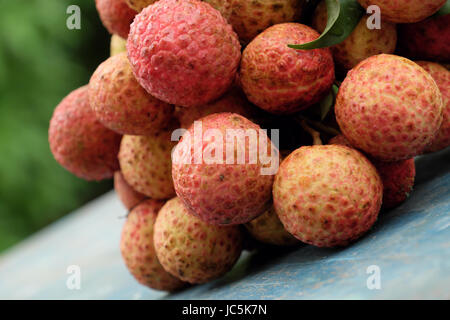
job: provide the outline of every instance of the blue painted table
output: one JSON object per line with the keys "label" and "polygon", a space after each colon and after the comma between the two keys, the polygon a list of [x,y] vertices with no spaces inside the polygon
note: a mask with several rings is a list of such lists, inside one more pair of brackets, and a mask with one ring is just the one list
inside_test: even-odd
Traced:
{"label": "blue painted table", "polygon": [[[410,199],[395,210],[382,214],[375,226],[367,235],[349,247],[338,249],[320,249],[305,245],[294,249],[262,252],[244,252],[234,269],[222,278],[207,284],[190,288],[175,294],[153,291],[136,283],[122,263],[118,245],[125,212],[114,193],[107,194],[48,227],[5,253],[0,259],[0,298],[5,299],[262,299],[326,299],[435,298],[450,299],[450,149],[439,153],[416,159],[417,174],[415,190]],[[68,277],[67,268],[72,265],[79,266],[81,273],[81,289],[71,291],[66,284]],[[374,265],[379,269],[381,289],[368,289],[367,280],[371,275],[367,273],[367,268]]]}

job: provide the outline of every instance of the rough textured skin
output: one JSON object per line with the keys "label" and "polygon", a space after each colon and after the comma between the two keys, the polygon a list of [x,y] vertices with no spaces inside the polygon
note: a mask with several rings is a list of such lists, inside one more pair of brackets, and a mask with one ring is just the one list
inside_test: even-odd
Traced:
{"label": "rough textured skin", "polygon": [[406,200],[413,189],[415,178],[415,166],[414,159],[405,160],[394,162],[387,162],[375,161],[373,162],[379,173],[383,183],[383,208],[388,209],[398,206]]}
{"label": "rough textured skin", "polygon": [[186,107],[204,105],[218,98],[229,89],[235,78],[241,55],[239,41],[231,26],[226,21],[217,10],[213,9],[209,4],[195,0],[161,0],[146,8],[138,15],[132,25],[127,44],[128,55],[135,75],[142,86],[152,95],[168,103]]}
{"label": "rough textured skin", "polygon": [[137,191],[153,199],[168,199],[175,195],[171,173],[171,154],[172,148],[176,145],[171,140],[171,131],[162,131],[150,136],[133,136],[127,135],[123,137],[119,154],[119,160],[122,173],[126,181]]}
{"label": "rough textured skin", "polygon": [[409,159],[421,153],[432,140],[440,127],[442,122],[442,99],[439,89],[431,76],[415,63],[405,58],[393,55],[380,54],[366,59],[350,71],[340,87],[337,97],[335,107],[336,118],[342,132],[352,145],[378,159],[385,161],[395,161]]}
{"label": "rough textured skin", "polygon": [[382,18],[395,23],[412,23],[420,21],[432,15],[440,9],[447,0],[357,0],[365,8],[371,5],[377,5],[380,9]]}
{"label": "rough textured skin", "polygon": [[412,59],[418,59],[447,62],[450,62],[450,33],[450,14],[438,17],[433,17],[417,23],[398,25],[399,37],[399,47],[402,54]]}
{"label": "rough textured skin", "polygon": [[237,1],[235,0],[203,0],[203,1],[208,3],[214,8],[220,12],[224,18],[228,21],[231,16],[233,3]]}
{"label": "rough textured skin", "polygon": [[169,291],[173,291],[184,287],[186,283],[166,272],[160,263],[156,255],[153,239],[154,233],[154,226],[159,209],[164,205],[164,201],[153,200],[149,199],[136,206],[129,214],[122,230],[122,234],[120,246],[122,256],[128,269],[138,282],[153,289]]}
{"label": "rough textured skin", "polygon": [[123,52],[108,59],[99,66],[90,79],[89,88],[89,98],[91,106],[100,122],[110,129],[122,134],[135,135],[150,135],[167,126],[173,115],[174,107],[151,96],[139,85],[134,76],[126,54],[127,53]]}
{"label": "rough textured skin", "polygon": [[[383,201],[382,205],[386,210],[397,206],[404,202],[412,191],[415,179],[415,167],[414,158],[410,159],[392,162],[384,162],[369,158],[369,159],[376,168],[382,180],[383,186]],[[334,144],[352,147],[349,141],[342,135],[337,135],[329,141],[329,144]]]}
{"label": "rough textured skin", "polygon": [[88,99],[88,87],[84,86],[74,91],[64,98],[56,108],[51,119],[49,129],[49,140],[50,148],[56,160],[66,169],[78,177],[88,180],[100,180],[110,178],[119,167],[117,159],[121,137],[120,135],[106,128],[96,119],[95,114],[90,107]]}
{"label": "rough textured skin", "polygon": [[110,34],[116,34],[125,39],[128,37],[130,26],[137,12],[128,7],[124,0],[95,0],[98,13],[103,24]]}
{"label": "rough textured skin", "polygon": [[426,148],[425,152],[435,152],[443,149],[450,146],[450,71],[445,68],[439,64],[431,62],[419,61],[415,63],[417,63],[423,68],[432,76],[436,83],[439,88],[442,95],[443,103],[443,121],[441,127],[432,141],[431,145]]}
{"label": "rough textured skin", "polygon": [[[269,138],[265,135],[260,137],[260,127],[238,114],[226,113],[217,113],[202,118],[203,143],[200,145],[193,141],[195,124],[189,128],[190,138],[183,136],[176,148],[173,155],[172,173],[175,189],[177,194],[193,214],[210,224],[219,225],[229,225],[246,223],[264,212],[270,204],[273,175],[261,175],[261,168],[270,166],[270,164],[265,165],[261,162],[261,158],[257,156],[256,163],[250,163],[249,154],[256,150],[249,144],[249,139],[244,137],[245,130],[253,130],[261,141],[266,141],[268,150],[273,147]],[[230,165],[226,163],[226,150],[230,147],[237,154],[238,150],[245,151],[245,163],[237,163],[236,156]],[[226,129],[242,129],[241,142],[226,145]],[[211,136],[205,133],[211,128],[220,131],[223,136],[223,149],[215,149],[216,143]],[[214,157],[220,161],[197,161],[193,150],[201,148],[203,156],[218,152]],[[278,158],[278,150],[273,150],[269,155]]]}
{"label": "rough textured skin", "polygon": [[123,177],[122,173],[120,171],[116,171],[114,175],[114,188],[117,195],[125,207],[129,210],[133,209],[137,205],[148,197],[136,191],[127,183]]}
{"label": "rough textured skin", "polygon": [[240,77],[242,87],[250,101],[268,112],[279,114],[290,114],[306,108],[318,102],[328,93],[335,78],[333,60],[330,49],[298,50],[288,48],[286,44],[299,44],[315,40],[319,35],[316,31],[305,25],[294,23],[286,23],[272,26],[256,37],[244,50],[241,64]]}
{"label": "rough textured skin", "polygon": [[110,56],[113,56],[122,52],[126,52],[126,40],[117,35],[113,35],[111,36],[110,49]]}
{"label": "rough textured skin", "polygon": [[[396,25],[387,21],[382,21],[381,29],[375,29],[371,30],[367,28],[367,20],[369,16],[363,16],[363,17],[348,38],[341,43],[336,45],[331,48],[336,65],[340,70],[345,71],[353,68],[360,62],[371,56],[383,53],[394,53],[397,42],[397,34]],[[322,33],[326,27],[327,21],[327,9],[325,1],[321,1],[317,7],[313,18],[312,25],[315,29]]]}
{"label": "rough textured skin", "polygon": [[125,0],[125,1],[128,5],[131,8],[137,12],[139,12],[143,10],[146,7],[152,4],[158,0]]}
{"label": "rough textured skin", "polygon": [[227,112],[236,113],[250,119],[255,113],[254,107],[249,102],[241,90],[236,87],[234,87],[217,100],[206,105],[188,108],[177,108],[175,114],[180,123],[182,128],[188,128],[192,125],[194,121],[211,114],[216,113]]}
{"label": "rough textured skin", "polygon": [[240,256],[242,249],[242,235],[238,226],[222,227],[209,225],[189,213],[179,198],[175,198],[168,201],[159,212],[155,225],[154,240],[157,256],[165,270],[184,281],[191,283],[204,283],[219,277],[229,271]]}
{"label": "rough textured skin", "polygon": [[250,234],[256,239],[261,242],[269,244],[284,246],[288,246],[292,245],[299,244],[298,240],[285,230],[285,229],[274,210],[273,206],[261,215],[253,220],[245,224],[245,226]]}
{"label": "rough textured skin", "polygon": [[337,145],[315,146],[301,147],[289,155],[282,163],[276,176],[273,188],[274,206],[277,214],[287,231],[301,241],[320,247],[329,247],[346,245],[356,239],[369,230],[376,220],[381,206],[383,188],[381,180],[374,166],[359,152],[349,147]]}
{"label": "rough textured skin", "polygon": [[232,4],[232,12],[228,20],[231,24],[238,35],[241,42],[245,44],[249,42],[259,34],[272,25],[288,22],[292,22],[296,21],[300,18],[303,0],[254,0],[250,1],[246,0],[231,0]]}

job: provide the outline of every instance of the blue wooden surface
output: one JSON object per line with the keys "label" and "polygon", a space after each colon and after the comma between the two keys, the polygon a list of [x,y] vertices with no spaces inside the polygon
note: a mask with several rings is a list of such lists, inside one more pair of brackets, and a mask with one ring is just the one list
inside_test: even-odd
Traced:
{"label": "blue wooden surface", "polygon": [[[374,228],[364,237],[349,247],[340,249],[320,249],[305,245],[294,249],[263,252],[244,253],[234,269],[221,279],[174,294],[155,291],[137,284],[127,271],[121,259],[118,245],[125,211],[113,193],[107,194],[40,232],[0,256],[0,298],[5,299],[239,299],[324,299],[437,298],[450,299],[450,149],[436,154],[416,159],[417,173],[415,190],[410,199],[397,209],[381,215]],[[67,276],[66,270],[69,265],[78,265],[81,269],[81,290],[69,290],[66,285]],[[366,283],[368,276],[366,270],[369,265],[378,265],[381,272],[381,290],[368,290]]]}

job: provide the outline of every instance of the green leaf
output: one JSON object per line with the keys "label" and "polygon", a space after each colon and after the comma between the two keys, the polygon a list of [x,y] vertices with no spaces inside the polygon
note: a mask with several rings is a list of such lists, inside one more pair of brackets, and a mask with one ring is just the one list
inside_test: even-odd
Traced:
{"label": "green leaf", "polygon": [[334,102],[334,98],[333,91],[330,91],[328,95],[320,102],[319,107],[320,116],[320,120],[323,121],[331,109],[331,106],[332,108]]}
{"label": "green leaf", "polygon": [[443,16],[449,14],[450,14],[450,0],[447,0],[446,2],[434,16]]}
{"label": "green leaf", "polygon": [[301,49],[305,50],[329,47],[340,43],[348,37],[357,25],[365,12],[356,0],[326,0],[328,20],[326,27],[321,36],[314,41],[302,44],[289,44],[288,47],[295,49]]}

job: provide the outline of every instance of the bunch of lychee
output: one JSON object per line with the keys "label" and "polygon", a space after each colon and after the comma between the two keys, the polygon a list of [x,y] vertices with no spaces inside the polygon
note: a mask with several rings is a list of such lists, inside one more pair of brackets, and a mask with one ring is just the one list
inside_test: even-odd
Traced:
{"label": "bunch of lychee", "polygon": [[[129,271],[142,284],[155,289],[173,291],[191,284],[205,283],[223,275],[233,267],[243,250],[244,238],[251,237],[264,244],[291,246],[302,242],[320,247],[345,246],[359,238],[373,226],[381,210],[401,205],[412,191],[415,177],[414,156],[446,149],[450,144],[450,71],[435,61],[450,62],[448,35],[450,24],[435,25],[450,16],[431,17],[445,1],[387,1],[360,1],[362,6],[378,5],[382,8],[383,30],[368,30],[365,15],[350,36],[343,42],[330,48],[303,50],[290,48],[287,44],[301,44],[316,40],[325,27],[327,15],[324,1],[315,8],[312,27],[298,22],[305,2],[300,0],[217,1],[209,0],[96,0],[100,18],[112,36],[110,57],[98,66],[87,85],[72,92],[57,106],[50,123],[49,134],[50,148],[56,160],[71,173],[88,180],[114,179],[115,191],[129,212],[123,228],[120,249]],[[259,126],[271,121],[298,121],[298,132],[310,134],[314,138],[279,152],[280,141],[286,140],[282,130],[264,130]],[[403,39],[398,50],[407,57],[433,60],[415,62],[395,54],[398,36],[396,23],[406,23],[398,30],[408,35],[420,28],[419,38],[432,42],[429,46]],[[332,85],[340,85],[332,109],[317,121],[316,116],[325,99],[333,98]],[[324,137],[329,144],[321,145]]]}

